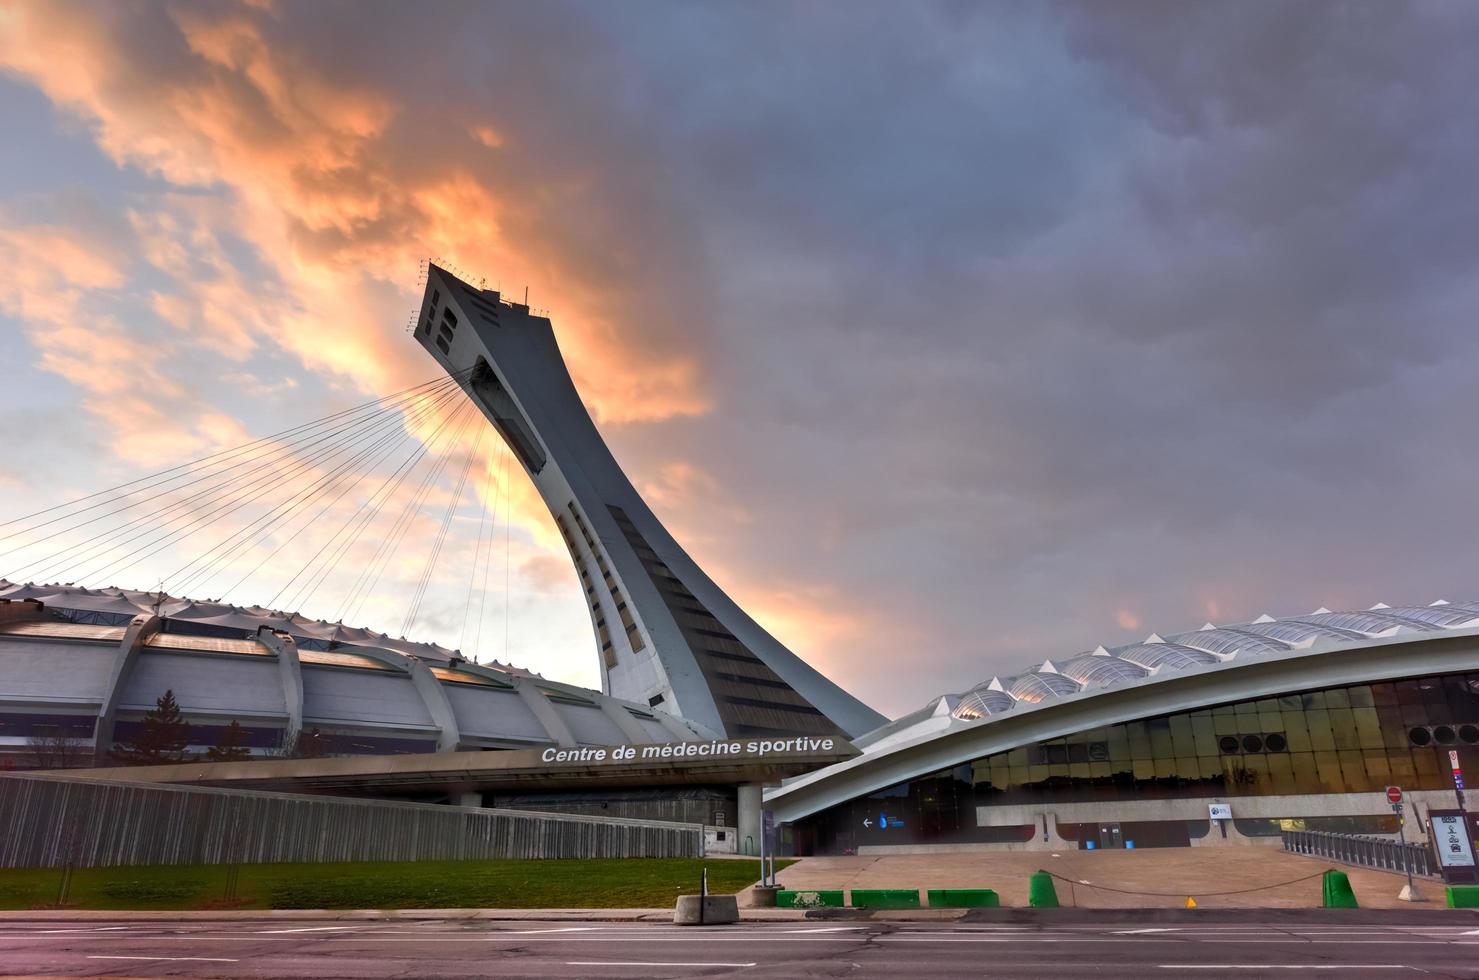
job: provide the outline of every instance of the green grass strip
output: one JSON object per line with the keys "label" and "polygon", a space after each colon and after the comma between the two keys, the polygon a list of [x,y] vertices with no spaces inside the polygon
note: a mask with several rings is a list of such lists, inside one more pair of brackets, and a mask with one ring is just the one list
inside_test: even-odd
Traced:
{"label": "green grass strip", "polygon": [[[733,894],[758,880],[758,861],[655,858],[651,859],[526,860],[240,865],[235,902],[226,897],[227,869],[223,866],[154,866],[80,869],[73,872],[65,907],[104,910],[445,908],[670,908],[679,894],[697,894],[705,868],[711,894]],[[56,907],[62,875],[56,869],[0,869],[0,910]],[[795,862],[776,861],[777,871]]]}

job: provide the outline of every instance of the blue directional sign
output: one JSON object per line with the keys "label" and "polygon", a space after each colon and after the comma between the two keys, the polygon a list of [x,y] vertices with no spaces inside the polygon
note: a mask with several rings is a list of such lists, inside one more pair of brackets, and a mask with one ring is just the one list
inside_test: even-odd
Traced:
{"label": "blue directional sign", "polygon": [[[902,819],[895,817],[889,817],[886,813],[880,812],[878,815],[877,826],[880,829],[899,828],[905,827],[905,823]],[[870,829],[874,826],[873,818],[869,817],[861,821],[864,827]]]}

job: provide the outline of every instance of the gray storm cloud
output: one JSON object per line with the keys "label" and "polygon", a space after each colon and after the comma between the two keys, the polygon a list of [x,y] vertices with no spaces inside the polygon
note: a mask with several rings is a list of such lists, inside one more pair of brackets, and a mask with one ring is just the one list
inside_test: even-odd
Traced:
{"label": "gray storm cloud", "polygon": [[[1130,3],[1013,4],[317,4],[260,11],[206,4],[199,19],[249,18],[280,62],[324,84],[394,102],[392,121],[341,166],[301,174],[303,189],[376,204],[356,223],[297,222],[288,240],[311,263],[348,267],[411,241],[435,252],[429,209],[405,189],[427,173],[463,177],[496,199],[499,248],[608,316],[575,364],[580,379],[653,376],[674,351],[693,361],[703,408],[608,424],[610,442],[639,485],[694,471],[655,506],[738,599],[795,616],[797,650],[889,713],[1041,659],[1258,613],[1479,596],[1467,526],[1477,474],[1469,437],[1475,410],[1479,128],[1470,105],[1479,85],[1479,10],[1459,3]],[[201,65],[169,16],[148,9],[91,38],[119,67],[99,101],[145,122],[162,85],[219,89],[241,79]],[[261,105],[249,113],[259,146],[291,142]],[[405,294],[381,277],[387,310]]]}

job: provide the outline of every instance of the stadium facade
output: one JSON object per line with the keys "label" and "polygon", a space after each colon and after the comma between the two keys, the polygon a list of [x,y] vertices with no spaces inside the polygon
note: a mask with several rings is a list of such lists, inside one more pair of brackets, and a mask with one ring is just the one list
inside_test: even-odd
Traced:
{"label": "stadium facade", "polygon": [[[806,854],[930,847],[1086,848],[1208,845],[1278,839],[1281,829],[1308,829],[1391,836],[1399,829],[1384,789],[1397,784],[1419,811],[1456,805],[1454,768],[1479,772],[1479,602],[1440,602],[1427,606],[1316,613],[1195,630],[1047,662],[1018,676],[992,678],[963,694],[946,696],[857,740],[861,756],[789,781],[766,798],[779,820],[792,824],[796,851]],[[1213,806],[1231,819],[1213,819]]]}
{"label": "stadium facade", "polygon": [[[1455,769],[1479,773],[1479,601],[1329,612],[1197,629],[1045,661],[1013,676],[993,677],[890,722],[796,657],[725,596],[664,529],[616,463],[579,399],[547,319],[431,265],[414,335],[501,434],[538,488],[568,549],[588,604],[603,691],[553,683],[516,667],[471,665],[455,651],[273,610],[204,603],[150,593],[0,582],[0,759],[16,764],[40,737],[66,735],[98,760],[133,731],[164,689],[173,690],[204,748],[233,720],[245,727],[255,756],[311,733],[326,755],[361,757],[167,767],[138,778],[379,795],[442,790],[452,802],[519,805],[490,791],[516,787],[540,808],[614,812],[610,789],[677,784],[699,787],[698,808],[737,809],[745,841],[760,824],[761,785],[790,850],[803,855],[912,849],[1203,846],[1277,840],[1279,830],[1303,828],[1391,835],[1398,827],[1382,789],[1400,784],[1418,812],[1455,805]],[[622,815],[671,819],[684,803],[670,791],[619,800]],[[611,749],[674,745],[672,756]],[[654,759],[615,768],[594,757]],[[725,764],[702,756],[725,740]]]}
{"label": "stadium facade", "polygon": [[283,612],[194,601],[154,593],[0,582],[0,756],[24,766],[38,737],[61,734],[80,741],[87,760],[105,760],[113,745],[132,736],[160,696],[172,690],[191,729],[194,751],[205,751],[233,720],[245,730],[253,754],[271,754],[309,734],[323,755],[375,755],[540,747],[662,743],[714,737],[714,733],[678,717],[504,665],[478,666],[447,649]]}

